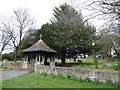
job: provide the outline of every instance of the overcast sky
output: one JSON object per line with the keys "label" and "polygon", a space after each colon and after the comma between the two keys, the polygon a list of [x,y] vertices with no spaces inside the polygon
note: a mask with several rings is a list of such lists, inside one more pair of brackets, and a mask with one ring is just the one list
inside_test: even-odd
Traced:
{"label": "overcast sky", "polygon": [[[36,28],[40,28],[42,25],[48,23],[46,22],[50,22],[50,18],[51,19],[53,15],[53,11],[54,7],[58,7],[61,4],[65,3],[65,2],[69,4],[75,4],[72,2],[77,1],[79,1],[81,3],[87,0],[0,0],[0,16],[7,16],[11,15],[12,11],[17,8],[26,8],[29,12],[31,16],[35,18],[36,22]],[[98,20],[92,20],[93,24],[97,27],[99,27],[100,26],[102,22],[98,22]],[[85,15],[89,15],[90,13],[90,11],[82,10],[82,13],[85,17]],[[4,52],[6,52],[5,50]]]}
{"label": "overcast sky", "polygon": [[50,21],[51,16],[52,18],[53,9],[55,6],[59,6],[59,5],[69,1],[70,0],[0,0],[0,15],[10,15],[8,14],[12,13],[13,9],[20,8],[25,8],[29,11],[30,15],[34,17],[36,19],[37,23],[37,27],[39,27],[44,24]]}
{"label": "overcast sky", "polygon": [[[67,2],[69,4],[71,4],[76,1],[80,1],[78,2],[81,3],[87,0],[0,0],[0,15],[3,16],[1,15],[5,16],[3,15],[7,16],[11,14],[14,9],[19,8],[25,8],[29,11],[30,15],[34,17],[36,20],[36,27],[38,28],[42,27],[40,26],[42,25],[50,21],[50,20],[53,15],[53,10],[55,6],[59,6],[59,5],[64,3]],[[91,11],[82,10],[83,15],[88,15],[90,12]],[[93,19],[94,23],[92,23],[96,26],[98,26],[102,23],[96,23],[95,19],[94,21]]]}

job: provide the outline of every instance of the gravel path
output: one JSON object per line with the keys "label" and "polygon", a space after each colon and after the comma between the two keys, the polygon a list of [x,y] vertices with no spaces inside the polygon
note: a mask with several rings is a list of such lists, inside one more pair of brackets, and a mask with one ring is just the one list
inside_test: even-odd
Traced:
{"label": "gravel path", "polygon": [[14,78],[28,73],[30,71],[26,70],[11,70],[7,71],[0,71],[0,81],[3,80]]}

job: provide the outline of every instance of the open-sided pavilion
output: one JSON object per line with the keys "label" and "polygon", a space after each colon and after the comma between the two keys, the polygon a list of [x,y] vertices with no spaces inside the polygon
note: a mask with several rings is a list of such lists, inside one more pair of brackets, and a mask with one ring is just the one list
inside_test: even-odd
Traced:
{"label": "open-sided pavilion", "polygon": [[50,61],[50,62],[54,61],[54,55],[58,52],[52,49],[41,39],[40,40],[28,48],[21,51],[25,53],[26,57],[26,59],[25,60],[29,62],[30,62],[30,55],[33,54],[36,56],[35,62],[41,62],[39,63],[44,62],[44,64],[47,64],[47,60],[49,57]]}

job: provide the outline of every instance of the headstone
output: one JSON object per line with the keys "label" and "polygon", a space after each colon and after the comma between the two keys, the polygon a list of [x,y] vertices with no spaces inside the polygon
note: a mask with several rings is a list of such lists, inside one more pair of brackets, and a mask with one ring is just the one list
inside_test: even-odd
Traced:
{"label": "headstone", "polygon": [[54,68],[55,66],[55,62],[50,62],[50,67]]}
{"label": "headstone", "polygon": [[23,69],[28,69],[28,63],[29,62],[25,61],[23,63]]}
{"label": "headstone", "polygon": [[113,63],[109,62],[107,64],[106,62],[106,67],[113,67],[114,66]]}
{"label": "headstone", "polygon": [[3,62],[6,62],[6,59],[4,59]]}

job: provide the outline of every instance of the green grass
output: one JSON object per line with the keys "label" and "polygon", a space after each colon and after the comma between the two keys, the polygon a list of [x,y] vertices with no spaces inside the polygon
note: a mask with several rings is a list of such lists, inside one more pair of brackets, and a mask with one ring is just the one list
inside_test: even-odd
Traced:
{"label": "green grass", "polygon": [[[86,68],[95,69],[95,66],[93,65],[76,65],[72,67],[81,68]],[[120,70],[120,68],[114,68],[104,67],[99,65],[99,70]]]}
{"label": "green grass", "polygon": [[0,71],[5,71],[12,70],[14,69],[8,69],[4,67],[2,67],[1,69],[0,67]]}
{"label": "green grass", "polygon": [[[120,70],[119,65],[120,61],[110,61],[110,63],[115,67],[106,67],[106,65],[107,61],[102,59],[99,59],[98,61],[98,65],[100,70]],[[88,68],[95,69],[95,66],[93,65],[77,65],[72,67],[83,68]],[[94,64],[94,60],[84,60],[83,58],[82,63],[87,63],[85,64],[89,63]]]}
{"label": "green grass", "polygon": [[32,73],[30,74],[24,75],[19,77],[7,80],[4,80],[2,85],[4,85],[1,87],[6,88],[117,88],[117,86],[110,85],[106,83],[99,83],[91,82],[87,82],[80,80],[72,80],[68,78],[61,78],[57,76],[44,74],[36,73]]}
{"label": "green grass", "polygon": [[[24,61],[22,60],[17,60],[16,63],[22,63]],[[14,63],[14,61],[8,61],[6,62],[13,63]]]}

